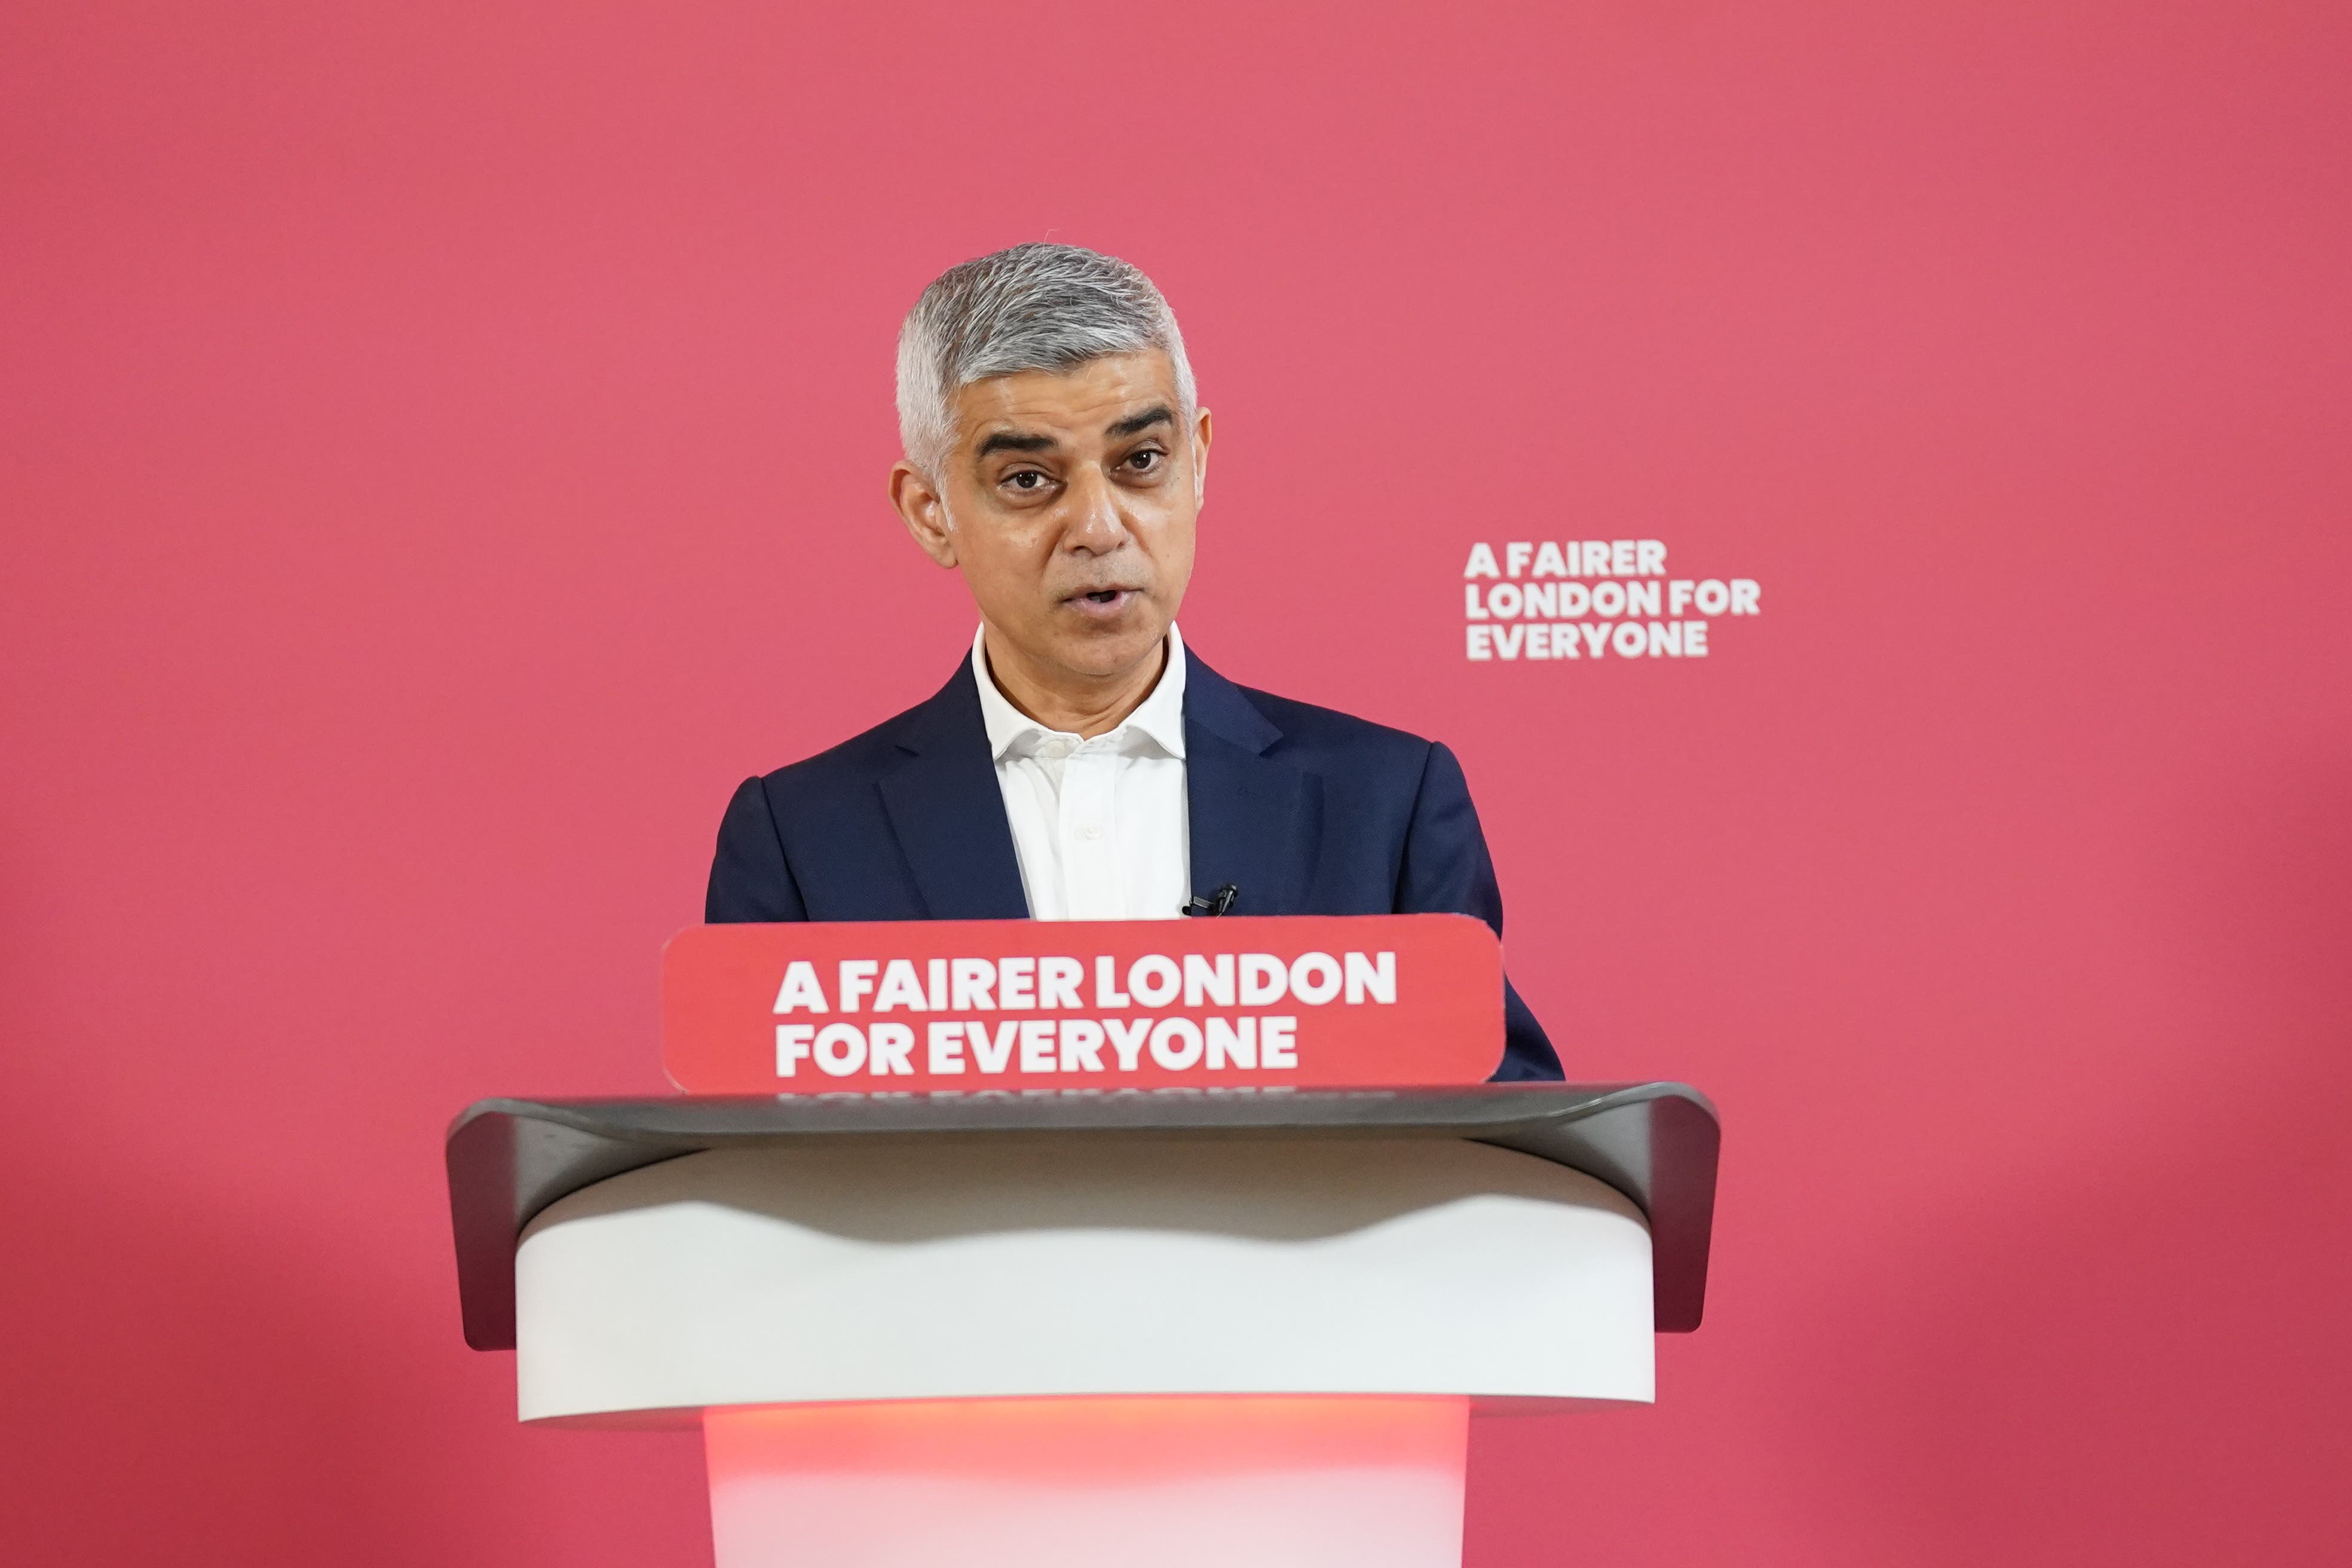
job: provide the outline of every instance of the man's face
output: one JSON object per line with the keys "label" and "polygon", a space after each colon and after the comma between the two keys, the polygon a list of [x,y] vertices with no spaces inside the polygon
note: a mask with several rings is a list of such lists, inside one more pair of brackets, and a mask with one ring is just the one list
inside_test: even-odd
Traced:
{"label": "man's face", "polygon": [[903,462],[892,472],[892,496],[918,542],[939,563],[960,569],[992,636],[1043,679],[1114,679],[1153,657],[1178,609],[1191,572],[1210,428],[1205,410],[1184,428],[1172,368],[1165,353],[1152,351],[1101,357],[1066,373],[1031,372],[987,379],[961,389],[954,403],[957,441],[935,485]]}

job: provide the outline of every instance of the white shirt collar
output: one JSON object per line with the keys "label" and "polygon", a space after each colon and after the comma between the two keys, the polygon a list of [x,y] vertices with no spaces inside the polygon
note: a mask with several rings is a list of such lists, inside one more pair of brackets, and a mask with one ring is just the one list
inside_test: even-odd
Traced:
{"label": "white shirt collar", "polygon": [[[1180,633],[1172,622],[1168,634],[1166,664],[1151,692],[1120,725],[1091,744],[1121,742],[1131,731],[1148,738],[1169,756],[1181,761],[1186,755],[1183,714],[1186,662]],[[987,664],[983,628],[975,635],[971,662],[992,759],[1001,761],[1018,745],[1026,750],[1050,736],[1070,741],[1073,749],[1081,742],[1074,733],[1052,731],[1022,712],[1002,693]]]}

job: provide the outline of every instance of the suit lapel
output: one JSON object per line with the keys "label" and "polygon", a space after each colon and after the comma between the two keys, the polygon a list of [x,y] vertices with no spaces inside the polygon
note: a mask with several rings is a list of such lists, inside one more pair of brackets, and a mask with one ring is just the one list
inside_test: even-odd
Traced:
{"label": "suit lapel", "polygon": [[989,747],[971,665],[967,658],[940,694],[908,713],[894,741],[903,756],[878,782],[888,816],[929,919],[1025,918],[1029,913],[1017,858]]}
{"label": "suit lapel", "polygon": [[1302,913],[1319,829],[1319,792],[1308,774],[1265,754],[1282,734],[1238,689],[1201,662],[1187,647],[1185,723],[1192,891],[1202,897],[1230,882],[1240,890],[1232,912],[1250,915]]}

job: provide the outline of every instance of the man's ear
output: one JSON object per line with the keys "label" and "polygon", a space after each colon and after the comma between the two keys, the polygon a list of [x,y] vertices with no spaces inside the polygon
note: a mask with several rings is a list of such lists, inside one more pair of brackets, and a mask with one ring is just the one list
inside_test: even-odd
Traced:
{"label": "man's ear", "polygon": [[938,565],[951,568],[958,564],[953,535],[943,496],[927,477],[903,458],[890,470],[888,484],[890,500],[915,542]]}
{"label": "man's ear", "polygon": [[1196,509],[1204,500],[1206,469],[1212,433],[1211,412],[1204,407],[1195,411],[1192,448]]}

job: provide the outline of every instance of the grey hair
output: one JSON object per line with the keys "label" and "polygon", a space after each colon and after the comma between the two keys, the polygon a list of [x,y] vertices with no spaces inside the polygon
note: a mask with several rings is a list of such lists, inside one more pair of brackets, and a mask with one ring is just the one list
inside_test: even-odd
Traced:
{"label": "grey hair", "polygon": [[955,444],[952,397],[964,386],[987,378],[1029,371],[1065,371],[1106,355],[1158,349],[1172,364],[1180,404],[1179,417],[1188,429],[1196,404],[1195,385],[1175,316],[1159,289],[1141,270],[1123,260],[1076,246],[1030,242],[961,263],[943,273],[925,289],[901,326],[897,359],[897,405],[905,455],[922,472],[936,479]]}

